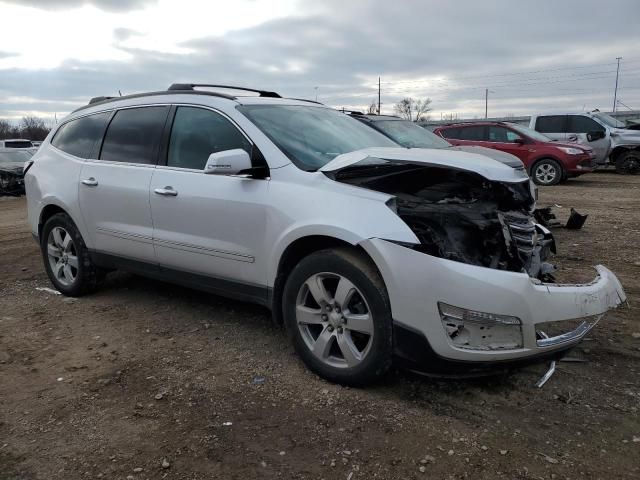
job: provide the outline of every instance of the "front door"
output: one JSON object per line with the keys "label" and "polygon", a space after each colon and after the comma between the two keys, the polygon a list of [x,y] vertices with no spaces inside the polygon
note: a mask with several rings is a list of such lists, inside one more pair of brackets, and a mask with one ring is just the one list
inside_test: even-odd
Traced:
{"label": "front door", "polygon": [[165,164],[156,168],[151,181],[150,200],[154,228],[153,237],[158,260],[161,266],[188,273],[201,275],[249,289],[266,285],[266,264],[264,240],[266,219],[268,180],[217,175],[203,173],[205,165],[210,153],[240,148],[252,152],[252,144],[230,120],[220,113],[206,108],[179,106],[176,110],[167,144]]}
{"label": "front door", "polygon": [[497,126],[491,125],[487,127],[487,141],[482,145],[487,147],[496,149],[513,155],[517,157],[526,164],[528,153],[528,149],[524,144],[525,140],[520,135],[514,131],[502,126]]}
{"label": "front door", "polygon": [[152,224],[149,200],[149,187],[156,162],[159,143],[169,107],[159,106],[124,109],[117,112],[109,124],[97,159],[87,160],[82,167],[79,189],[80,208],[95,250],[99,252],[151,263],[156,261],[152,238]]}
{"label": "front door", "polygon": [[[568,134],[576,136],[576,142],[590,146],[594,151],[596,158],[596,162],[602,164],[606,162],[607,155],[609,151],[611,139],[608,133],[604,127],[591,118],[584,115],[568,115]],[[587,134],[592,132],[603,132],[605,136],[597,140],[589,142]]]}

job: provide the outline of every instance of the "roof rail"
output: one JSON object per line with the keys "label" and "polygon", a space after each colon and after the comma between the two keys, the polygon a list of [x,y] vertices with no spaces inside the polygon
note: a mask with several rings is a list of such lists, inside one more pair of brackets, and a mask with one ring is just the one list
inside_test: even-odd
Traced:
{"label": "roof rail", "polygon": [[248,88],[242,87],[225,85],[207,84],[190,84],[176,83],[171,85],[168,89],[168,91],[192,91],[196,87],[221,88],[226,89],[246,91],[258,93],[260,97],[282,98],[278,93],[274,92]]}
{"label": "roof rail", "polygon": [[292,100],[304,102],[314,103],[315,104],[324,105],[324,104],[318,101],[308,99],[300,98],[288,98],[286,99]]}
{"label": "roof rail", "polygon": [[104,101],[111,100],[119,97],[107,96],[96,96],[98,97],[94,97],[89,100],[88,105]]}

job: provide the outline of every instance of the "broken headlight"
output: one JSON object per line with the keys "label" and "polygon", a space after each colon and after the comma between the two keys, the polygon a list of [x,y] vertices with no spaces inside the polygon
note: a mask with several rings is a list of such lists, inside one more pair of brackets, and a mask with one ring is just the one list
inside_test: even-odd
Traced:
{"label": "broken headlight", "polygon": [[514,316],[495,314],[466,309],[438,302],[439,311],[442,323],[451,344],[458,348],[473,350],[510,350],[523,348],[523,339],[520,319]]}

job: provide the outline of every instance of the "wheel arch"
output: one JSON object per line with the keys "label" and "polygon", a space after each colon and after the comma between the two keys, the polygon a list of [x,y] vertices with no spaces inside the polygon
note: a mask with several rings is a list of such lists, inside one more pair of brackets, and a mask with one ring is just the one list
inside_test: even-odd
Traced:
{"label": "wheel arch", "polygon": [[614,163],[620,155],[626,152],[634,150],[640,150],[640,145],[616,145],[612,150],[609,156],[610,160]]}
{"label": "wheel arch", "polygon": [[312,234],[296,238],[286,246],[279,258],[273,281],[271,300],[271,308],[274,321],[278,324],[283,324],[283,316],[281,300],[285,284],[288,277],[291,272],[302,259],[315,252],[327,249],[336,248],[348,248],[362,255],[379,271],[378,267],[372,257],[368,254],[366,250],[356,243],[334,236],[319,234]]}
{"label": "wheel arch", "polygon": [[39,215],[37,229],[38,227],[38,237],[41,241],[42,235],[42,229],[45,223],[54,215],[59,213],[63,213],[68,215],[71,217],[69,213],[66,209],[59,205],[55,203],[49,203],[42,208]]}

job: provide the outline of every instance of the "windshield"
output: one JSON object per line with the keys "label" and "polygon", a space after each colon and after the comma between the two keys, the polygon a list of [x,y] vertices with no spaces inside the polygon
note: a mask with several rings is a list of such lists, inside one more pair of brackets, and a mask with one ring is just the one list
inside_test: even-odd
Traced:
{"label": "windshield", "polygon": [[341,154],[370,147],[398,147],[398,145],[380,133],[337,111],[328,108],[312,106],[268,105],[245,105],[237,108],[275,143],[278,148],[295,164],[303,170],[314,171],[320,168]]}
{"label": "windshield", "polygon": [[24,163],[31,159],[31,155],[24,151],[14,151],[12,152],[0,152],[0,163],[9,163],[20,162]]}
{"label": "windshield", "polygon": [[447,141],[427,130],[409,121],[397,120],[386,120],[382,121],[375,121],[373,125],[384,133],[393,140],[403,146],[409,148],[435,148],[439,149],[452,147]]}
{"label": "windshield", "polygon": [[599,121],[612,128],[625,128],[625,124],[611,116],[603,113],[594,113],[594,117],[598,119]]}
{"label": "windshield", "polygon": [[518,132],[535,140],[546,142],[550,142],[554,140],[541,133],[528,127],[519,124],[509,123],[508,125],[512,128]]}

